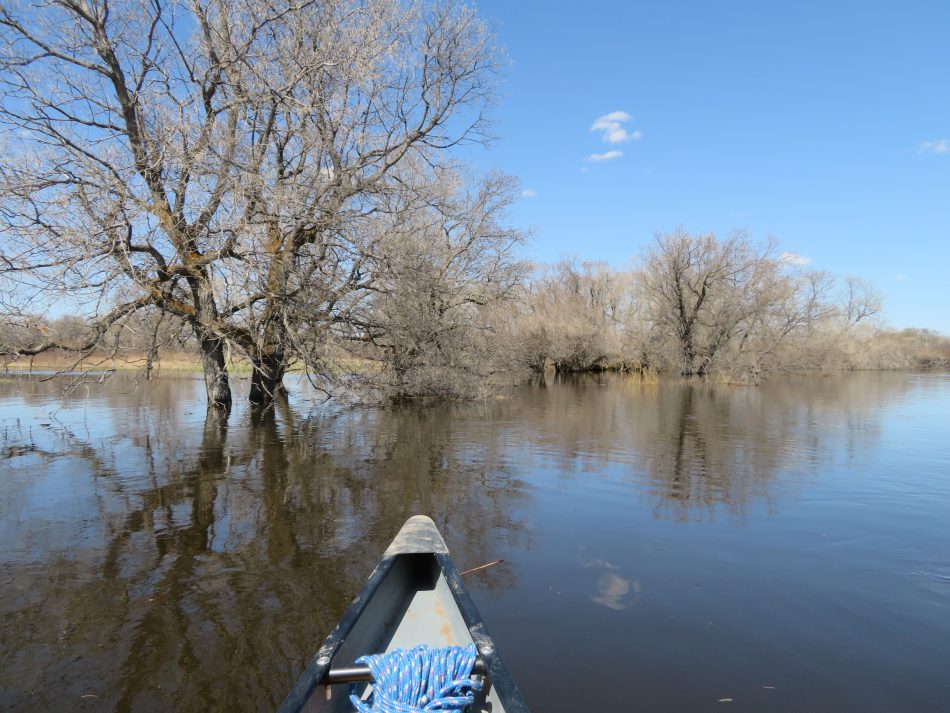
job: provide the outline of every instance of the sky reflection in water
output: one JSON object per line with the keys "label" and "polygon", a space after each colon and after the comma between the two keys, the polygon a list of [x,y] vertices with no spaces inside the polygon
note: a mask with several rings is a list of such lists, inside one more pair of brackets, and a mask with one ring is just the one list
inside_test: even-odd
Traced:
{"label": "sky reflection in water", "polygon": [[390,410],[312,407],[305,393],[264,419],[237,411],[228,423],[204,421],[199,382],[168,379],[144,386],[122,378],[60,394],[60,383],[12,377],[0,380],[0,706],[13,709],[147,710],[266,709],[274,706],[350,600],[401,523],[414,512],[430,513],[442,529],[460,569],[503,558],[506,562],[468,577],[474,596],[528,700],[536,711],[600,710],[635,695],[639,710],[721,710],[723,697],[733,711],[926,711],[950,709],[950,380],[945,374],[869,374],[789,379],[759,388],[640,384],[609,377],[547,382],[488,403]]}

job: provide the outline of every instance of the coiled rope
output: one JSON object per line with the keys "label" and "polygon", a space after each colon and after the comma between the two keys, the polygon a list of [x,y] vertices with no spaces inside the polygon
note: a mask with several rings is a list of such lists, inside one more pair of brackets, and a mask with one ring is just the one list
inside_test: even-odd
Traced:
{"label": "coiled rope", "polygon": [[422,713],[432,711],[462,711],[474,701],[474,692],[482,688],[482,681],[471,676],[477,654],[473,643],[464,647],[452,646],[434,649],[426,645],[420,645],[408,651],[397,649],[388,653],[362,656],[356,662],[368,664],[374,680],[372,697],[362,702],[356,692],[356,686],[351,686],[351,701],[358,713]]}

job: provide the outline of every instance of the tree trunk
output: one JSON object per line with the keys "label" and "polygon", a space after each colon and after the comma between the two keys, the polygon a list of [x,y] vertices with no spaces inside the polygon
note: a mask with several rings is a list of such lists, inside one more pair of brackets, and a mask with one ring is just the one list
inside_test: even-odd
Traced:
{"label": "tree trunk", "polygon": [[207,406],[209,410],[229,411],[232,404],[232,399],[226,365],[223,339],[197,333],[201,351],[203,368],[207,397]]}
{"label": "tree trunk", "polygon": [[145,375],[147,380],[151,379],[155,361],[158,357],[159,350],[158,343],[158,339],[159,331],[166,313],[162,312],[156,321],[152,331],[151,337],[146,359]]}
{"label": "tree trunk", "polygon": [[207,397],[207,410],[229,412],[232,404],[232,399],[227,371],[225,355],[225,341],[219,334],[211,330],[208,325],[213,325],[218,317],[211,281],[205,271],[199,269],[196,273],[191,274],[188,278],[196,313],[197,319],[193,324],[193,330],[198,340],[201,354]]}
{"label": "tree trunk", "polygon": [[275,397],[283,392],[282,380],[287,367],[283,350],[278,350],[274,352],[258,354],[252,361],[252,377],[249,398],[252,409],[261,410],[270,408],[273,404]]}
{"label": "tree trunk", "polygon": [[681,348],[680,352],[682,364],[681,365],[681,375],[685,377],[693,376],[696,372],[695,367],[695,349],[691,332],[687,332],[681,339]]}

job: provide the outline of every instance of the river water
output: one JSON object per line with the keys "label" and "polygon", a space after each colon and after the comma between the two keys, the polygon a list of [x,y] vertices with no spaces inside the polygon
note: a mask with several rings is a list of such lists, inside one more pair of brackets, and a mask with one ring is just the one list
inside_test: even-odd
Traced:
{"label": "river water", "polygon": [[950,374],[863,373],[779,380],[758,388],[671,383],[649,385],[609,376],[533,384],[486,403],[383,409],[320,406],[302,385],[269,417],[254,419],[239,407],[228,423],[205,422],[201,383],[168,377],[145,385],[123,376],[98,384],[8,376],[0,379],[0,707],[12,710],[259,711],[273,710],[354,595],[403,521],[414,513],[429,513],[440,527],[461,570],[502,558],[505,562],[466,577],[471,593],[524,695],[536,713],[621,710],[656,713],[705,711],[874,712],[950,711]]}

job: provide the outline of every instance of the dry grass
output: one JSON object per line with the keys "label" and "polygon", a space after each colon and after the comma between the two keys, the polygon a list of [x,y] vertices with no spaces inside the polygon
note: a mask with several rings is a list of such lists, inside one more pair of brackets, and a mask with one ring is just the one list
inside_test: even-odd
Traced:
{"label": "dry grass", "polygon": [[647,366],[629,370],[624,372],[624,383],[630,385],[638,386],[643,385],[655,385],[659,383],[661,379],[661,374],[656,368]]}
{"label": "dry grass", "polygon": [[[61,371],[66,372],[89,371],[125,371],[132,372],[145,370],[147,363],[147,354],[143,351],[124,351],[116,354],[98,353],[87,354],[81,357],[74,353],[52,350],[31,358],[27,357],[0,359],[0,372]],[[163,372],[167,375],[202,372],[201,355],[185,352],[166,352],[152,362],[154,373],[160,376]],[[379,363],[370,360],[348,355],[330,360],[335,374],[365,374],[380,370]],[[248,376],[251,372],[251,364],[245,358],[232,355],[228,362],[228,372],[236,376]],[[289,368],[288,373],[302,373],[305,369],[300,363]]]}
{"label": "dry grass", "polygon": [[[139,371],[145,369],[147,362],[147,355],[143,352],[125,352],[113,355],[98,353],[87,354],[80,357],[75,354],[59,351],[50,351],[32,358],[24,357],[14,360],[6,360],[1,363],[5,371],[13,371],[26,372],[34,370],[76,371],[93,370]],[[196,355],[185,353],[168,353],[153,361],[153,368],[158,371],[194,372],[202,369],[200,358]]]}

